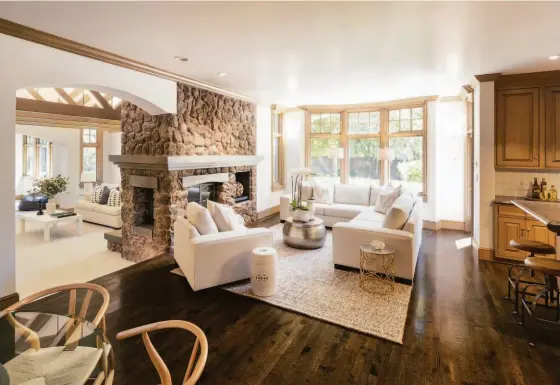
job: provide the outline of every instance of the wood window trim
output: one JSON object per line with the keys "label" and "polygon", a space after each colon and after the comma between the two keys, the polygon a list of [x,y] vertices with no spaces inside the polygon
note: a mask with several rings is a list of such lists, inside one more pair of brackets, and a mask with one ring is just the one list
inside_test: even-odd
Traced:
{"label": "wood window trim", "polygon": [[[284,191],[284,183],[280,183],[279,181],[284,181],[284,153],[283,130],[283,113],[275,110],[275,106],[272,107],[271,122],[271,188],[272,192]],[[274,164],[274,155],[278,156],[278,180],[275,179]],[[277,132],[278,136],[278,154],[275,154],[274,149],[274,136]],[[275,128],[275,122],[277,122],[276,131]]]}
{"label": "wood window trim", "polygon": [[[80,129],[80,176],[83,171],[83,148],[96,148],[96,178],[98,183],[101,183],[103,180],[103,142],[103,131],[99,129],[92,127],[87,128]],[[84,143],[83,138],[84,133],[84,129],[96,129],[96,143]],[[80,181],[80,187],[83,187],[83,183]]]}
{"label": "wood window trim", "polygon": [[[40,166],[40,148],[47,148],[47,159],[48,165],[47,174],[48,178],[53,176],[53,164],[52,160],[53,148],[53,143],[47,140],[47,143],[41,144],[40,139],[32,136],[23,134],[22,137],[22,177],[30,177],[37,178],[40,174],[39,170]],[[32,151],[34,156],[34,163],[32,172],[28,175],[27,168],[27,155],[29,151]],[[33,138],[32,143],[28,143],[27,138]]]}
{"label": "wood window trim", "polygon": [[[388,146],[390,138],[399,137],[422,137],[422,164],[423,184],[422,191],[418,196],[422,196],[424,201],[428,200],[427,187],[427,178],[428,156],[427,151],[428,133],[427,129],[428,113],[428,102],[435,99],[431,97],[414,98],[390,102],[385,102],[363,105],[337,106],[302,106],[305,112],[305,163],[306,167],[310,167],[311,163],[311,139],[316,138],[326,138],[339,139],[344,152],[344,157],[341,162],[341,184],[346,184],[349,180],[349,139],[357,138],[361,139],[374,138],[379,138],[380,142],[380,149]],[[389,111],[398,109],[417,108],[423,108],[423,127],[421,131],[417,131],[389,133]],[[376,112],[380,112],[380,133],[358,133],[350,134],[348,128],[348,113],[353,112]],[[320,113],[339,113],[341,121],[341,130],[340,134],[317,133],[311,133],[311,115]],[[385,174],[385,168],[380,166],[380,184],[383,185],[389,183],[389,176]]]}

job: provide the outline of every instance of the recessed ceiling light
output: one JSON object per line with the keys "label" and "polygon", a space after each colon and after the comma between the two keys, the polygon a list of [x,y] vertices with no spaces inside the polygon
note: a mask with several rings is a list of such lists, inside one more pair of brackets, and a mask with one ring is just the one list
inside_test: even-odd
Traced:
{"label": "recessed ceiling light", "polygon": [[560,59],[560,55],[551,55],[553,56],[549,56],[548,59],[551,60],[556,60]]}
{"label": "recessed ceiling light", "polygon": [[187,62],[189,59],[187,57],[181,56],[175,56],[174,59],[182,62]]}
{"label": "recessed ceiling light", "polygon": [[217,75],[221,77],[223,77],[227,75],[225,72],[218,72]]}

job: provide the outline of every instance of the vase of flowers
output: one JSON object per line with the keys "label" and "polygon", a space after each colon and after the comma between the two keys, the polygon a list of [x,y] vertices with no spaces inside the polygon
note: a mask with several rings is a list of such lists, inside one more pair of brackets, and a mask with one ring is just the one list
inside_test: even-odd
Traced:
{"label": "vase of flowers", "polygon": [[306,168],[292,172],[292,197],[290,205],[290,210],[292,211],[292,215],[295,221],[308,222],[311,218],[311,211],[306,202],[302,201],[303,181],[314,175],[313,172],[307,168]]}
{"label": "vase of flowers", "polygon": [[39,180],[33,185],[33,190],[30,192],[33,194],[40,194],[45,196],[48,198],[48,202],[46,205],[46,214],[54,214],[56,211],[56,202],[54,201],[54,197],[62,192],[66,191],[68,184],[68,178],[63,177],[60,175],[52,178],[47,178]]}

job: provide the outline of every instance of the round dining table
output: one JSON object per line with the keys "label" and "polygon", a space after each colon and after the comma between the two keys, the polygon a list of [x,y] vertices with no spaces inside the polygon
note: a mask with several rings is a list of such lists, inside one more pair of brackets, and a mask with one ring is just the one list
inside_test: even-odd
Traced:
{"label": "round dining table", "polygon": [[89,381],[95,384],[109,385],[113,382],[114,364],[112,348],[101,328],[81,318],[47,313],[23,311],[6,312],[0,319],[0,385],[43,385],[47,384],[68,385],[82,385]]}

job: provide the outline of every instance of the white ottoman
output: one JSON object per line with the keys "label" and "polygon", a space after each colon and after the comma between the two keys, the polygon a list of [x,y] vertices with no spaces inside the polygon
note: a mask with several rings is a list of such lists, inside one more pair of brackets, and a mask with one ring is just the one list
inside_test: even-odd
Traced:
{"label": "white ottoman", "polygon": [[277,287],[277,278],[278,264],[277,253],[275,249],[271,247],[258,247],[252,250],[251,269],[251,282],[253,293],[258,296],[270,296],[276,293]]}

